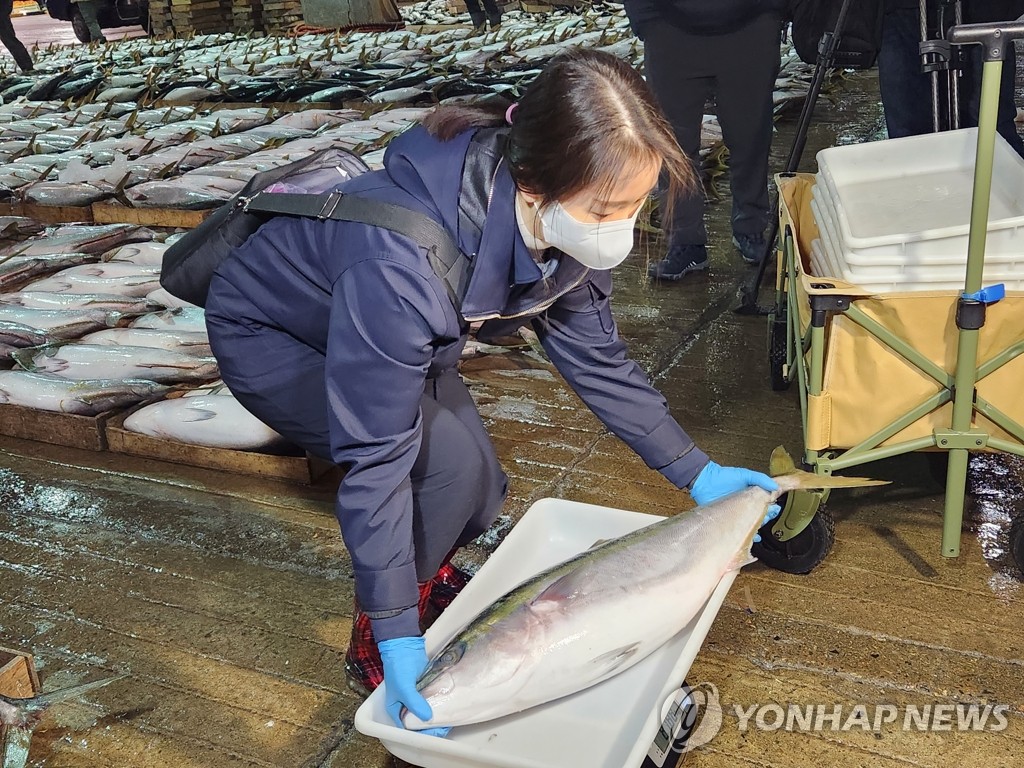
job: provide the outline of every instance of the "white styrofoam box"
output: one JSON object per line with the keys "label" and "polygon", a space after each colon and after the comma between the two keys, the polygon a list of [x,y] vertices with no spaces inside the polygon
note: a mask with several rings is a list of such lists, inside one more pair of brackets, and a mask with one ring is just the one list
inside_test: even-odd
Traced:
{"label": "white styrofoam box", "polygon": [[[834,212],[816,187],[812,191],[811,210],[819,229],[823,254],[828,260],[834,276],[867,290],[882,293],[896,292],[961,290],[965,288],[966,271],[966,259],[961,265],[941,266],[916,263],[859,267],[850,264],[848,249],[841,247],[835,224]],[[983,284],[1004,283],[1008,290],[1024,290],[1024,270],[1014,271],[1011,265],[985,263]]]}
{"label": "white styrofoam box", "polygon": [[[724,577],[703,609],[686,628],[649,657],[624,672],[584,691],[518,714],[470,726],[455,727],[444,740],[396,727],[384,711],[384,687],[378,688],[356,711],[355,726],[362,734],[379,739],[394,756],[425,768],[639,768],[649,750],[675,691],[683,681],[736,575],[734,570]],[[428,655],[441,648],[488,605],[530,577],[591,547],[598,540],[618,537],[663,519],[657,516],[555,499],[544,499],[535,502],[458,597],[425,634]]]}
{"label": "white styrofoam box", "polygon": [[[977,128],[967,129],[823,149],[817,155],[820,179],[824,181],[837,212],[837,230],[846,251],[848,263],[855,266],[893,265],[905,262],[938,265],[966,263],[977,136]],[[1024,160],[997,135],[985,260],[1012,265],[1015,270],[1024,268]]]}

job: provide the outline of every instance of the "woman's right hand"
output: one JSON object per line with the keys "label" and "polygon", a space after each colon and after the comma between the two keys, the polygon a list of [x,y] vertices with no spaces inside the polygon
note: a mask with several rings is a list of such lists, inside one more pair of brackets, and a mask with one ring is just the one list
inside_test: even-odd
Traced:
{"label": "woman's right hand", "polygon": [[[383,664],[386,710],[398,727],[403,727],[401,716],[403,708],[407,709],[420,720],[426,722],[432,718],[432,711],[429,704],[416,688],[417,680],[428,664],[423,637],[403,637],[379,642],[378,646]],[[451,727],[425,729],[419,732],[444,738],[450,731]]]}

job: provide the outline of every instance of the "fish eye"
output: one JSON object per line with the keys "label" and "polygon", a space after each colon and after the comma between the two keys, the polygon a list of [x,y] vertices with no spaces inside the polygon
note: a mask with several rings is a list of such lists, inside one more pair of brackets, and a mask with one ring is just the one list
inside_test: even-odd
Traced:
{"label": "fish eye", "polygon": [[456,665],[463,657],[465,650],[465,642],[460,642],[445,650],[445,651],[438,660],[440,666],[445,668]]}

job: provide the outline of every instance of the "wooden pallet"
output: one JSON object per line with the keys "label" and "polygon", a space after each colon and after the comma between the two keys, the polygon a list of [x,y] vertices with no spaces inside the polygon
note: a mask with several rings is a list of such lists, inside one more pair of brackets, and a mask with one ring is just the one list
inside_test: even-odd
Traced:
{"label": "wooden pallet", "polygon": [[117,203],[97,203],[92,206],[93,222],[98,223],[123,223],[154,227],[193,228],[199,225],[215,208],[200,210],[187,210],[167,208],[142,208],[130,207]]}
{"label": "wooden pallet", "polygon": [[107,447],[104,427],[106,421],[114,412],[107,412],[94,416],[86,416],[48,411],[10,404],[1,404],[0,409],[0,434],[8,436],[56,445],[94,451],[104,451]]}
{"label": "wooden pallet", "polygon": [[[38,694],[41,690],[33,659],[30,654],[0,647],[0,695],[12,698],[29,698]],[[31,728],[16,728],[0,725],[0,764],[6,768],[19,768],[26,764],[31,737]]]}
{"label": "wooden pallet", "polygon": [[70,223],[93,223],[93,215],[91,206],[53,206],[30,203],[16,203],[5,208],[5,215],[23,216],[47,224]]}
{"label": "wooden pallet", "polygon": [[327,475],[339,472],[335,465],[308,454],[304,456],[282,456],[193,445],[136,433],[124,429],[123,424],[127,417],[146,405],[141,404],[105,421],[106,442],[110,451],[133,456],[160,460],[172,463],[245,475],[280,479],[309,486]]}

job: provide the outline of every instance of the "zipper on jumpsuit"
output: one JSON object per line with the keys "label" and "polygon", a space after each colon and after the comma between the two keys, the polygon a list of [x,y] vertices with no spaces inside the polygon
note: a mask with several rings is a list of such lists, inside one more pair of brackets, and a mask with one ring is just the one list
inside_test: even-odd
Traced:
{"label": "zipper on jumpsuit", "polygon": [[[493,319],[512,319],[542,312],[551,306],[560,298],[580,285],[585,279],[589,273],[589,269],[585,269],[579,278],[560,292],[535,306],[514,314],[504,315],[497,313],[469,316],[463,316],[467,322],[476,322]],[[505,158],[501,158],[492,174],[487,200],[486,212],[489,211],[494,192],[496,176]]]}

